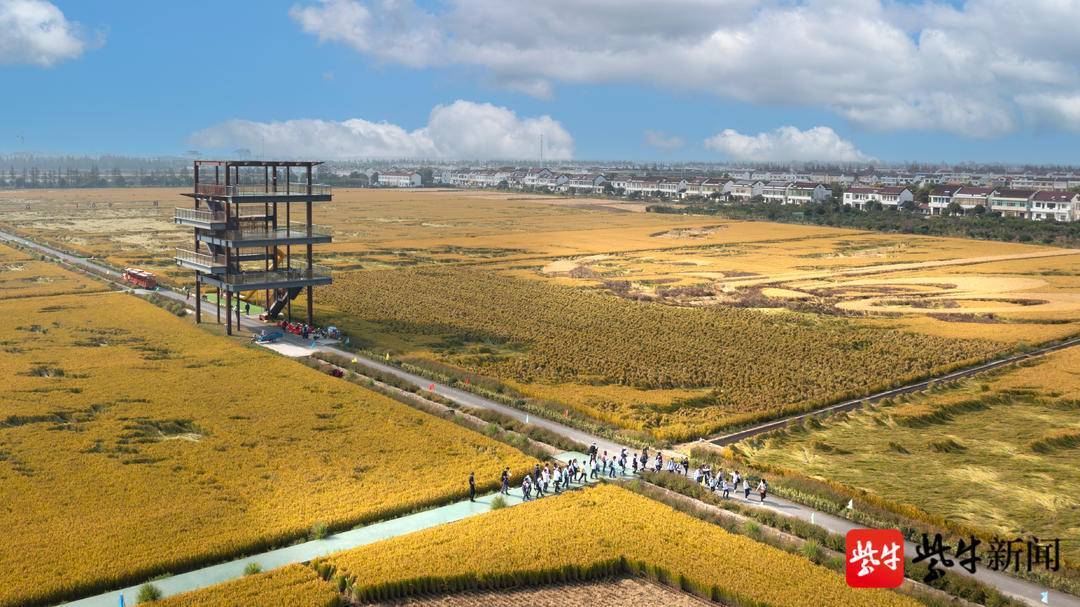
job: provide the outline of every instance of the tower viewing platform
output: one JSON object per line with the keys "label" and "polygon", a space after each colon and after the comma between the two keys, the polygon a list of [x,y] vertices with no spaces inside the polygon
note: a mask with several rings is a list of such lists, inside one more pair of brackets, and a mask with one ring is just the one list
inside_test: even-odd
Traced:
{"label": "tower viewing platform", "polygon": [[194,232],[192,248],[176,249],[176,265],[195,271],[196,322],[201,322],[203,289],[210,286],[216,290],[218,323],[221,319],[221,298],[224,293],[227,333],[232,335],[234,311],[239,326],[242,302],[262,305],[271,320],[284,313],[291,319],[291,302],[302,292],[306,292],[306,323],[313,324],[313,287],[332,283],[331,270],[313,263],[313,246],[332,242],[330,229],[312,222],[313,203],[331,201],[332,193],[330,186],[314,183],[315,169],[321,162],[306,161],[196,160],[194,164],[194,188],[183,195],[194,199],[194,208],[178,207],[174,213],[174,222],[192,228]]}

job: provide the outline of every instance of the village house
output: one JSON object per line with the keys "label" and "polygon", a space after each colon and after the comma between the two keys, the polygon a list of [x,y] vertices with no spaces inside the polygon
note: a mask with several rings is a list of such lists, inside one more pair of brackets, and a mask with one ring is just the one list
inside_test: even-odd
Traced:
{"label": "village house", "polygon": [[736,180],[731,186],[729,190],[729,194],[732,199],[743,201],[749,201],[758,196],[762,195],[764,185],[761,181],[751,180]]}
{"label": "village house", "polygon": [[885,187],[853,187],[844,192],[842,199],[844,205],[851,206],[865,211],[867,203],[877,202],[886,207],[897,207],[907,202],[914,200],[913,194],[908,188],[900,186],[887,186]]}
{"label": "village house", "polygon": [[604,186],[607,182],[603,175],[595,174],[576,174],[568,176],[568,180],[563,187],[567,190],[577,193],[582,193],[599,194],[603,192]]}
{"label": "village house", "polygon": [[658,189],[663,196],[672,197],[681,197],[682,193],[687,189],[687,180],[683,179],[662,179],[658,185]]}
{"label": "village house", "polygon": [[660,191],[660,185],[664,180],[659,177],[633,177],[626,180],[625,190],[627,195],[637,195],[643,197],[653,196]]}
{"label": "village house", "polygon": [[958,203],[967,213],[977,207],[989,207],[989,198],[994,192],[994,188],[967,186],[962,186],[954,192],[951,202]]}
{"label": "village house", "polygon": [[409,172],[390,171],[377,174],[377,184],[382,187],[396,187],[400,188],[413,187],[420,187],[422,183],[422,176],[417,172]]}
{"label": "village house", "polygon": [[953,196],[960,186],[954,185],[940,185],[932,188],[928,196],[928,206],[930,215],[941,215],[946,214],[946,209],[952,201]]}
{"label": "village house", "polygon": [[804,204],[812,202],[823,202],[827,200],[831,194],[830,190],[819,183],[801,182],[796,182],[788,185],[785,204]]}
{"label": "village house", "polygon": [[1030,201],[1030,220],[1052,220],[1062,222],[1070,222],[1080,219],[1080,194],[1073,192],[1068,192],[1048,190],[1044,190],[1035,192]]}
{"label": "village house", "polygon": [[997,212],[1006,217],[1028,218],[1031,199],[1035,192],[1027,189],[1014,189],[1010,188],[996,190],[989,198],[989,202],[990,210]]}
{"label": "village house", "polygon": [[529,168],[521,180],[522,187],[531,188],[541,187],[541,182],[546,183],[546,180],[552,177],[552,172],[546,168]]}
{"label": "village house", "polygon": [[788,183],[781,181],[772,181],[765,184],[762,189],[761,195],[766,203],[772,203],[785,204],[787,196]]}
{"label": "village house", "polygon": [[697,197],[706,198],[718,195],[725,195],[729,191],[731,186],[734,182],[729,179],[723,179],[703,178],[699,177],[686,180],[686,188],[682,195],[685,197]]}

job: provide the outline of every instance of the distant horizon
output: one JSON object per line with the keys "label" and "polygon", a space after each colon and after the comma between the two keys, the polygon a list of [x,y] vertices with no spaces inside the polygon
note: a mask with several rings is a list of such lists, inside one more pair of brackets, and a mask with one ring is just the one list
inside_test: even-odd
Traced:
{"label": "distant horizon", "polygon": [[[666,160],[658,158],[641,160],[610,158],[547,160],[542,165],[548,168],[561,166],[632,165],[636,168],[647,168],[647,164],[665,167],[682,167],[695,166],[773,169],[852,170],[864,171],[875,169],[900,170],[930,170],[953,169],[985,170],[991,167],[1005,169],[1059,171],[1063,170],[1080,171],[1080,165],[1043,163],[987,162],[964,161],[952,162],[917,161],[832,162],[824,161],[730,161],[711,159]],[[91,154],[69,153],[47,153],[26,151],[0,152],[0,172],[5,172],[14,161],[33,159],[54,163],[67,159],[73,162],[104,162],[109,158],[126,161],[169,161],[178,164],[190,164],[196,160],[250,159],[255,160],[297,160],[299,156],[204,155],[190,156],[183,154],[156,154],[138,155],[111,153]],[[329,164],[376,164],[484,166],[542,166],[537,159],[458,159],[436,158],[383,157],[332,158],[303,157]],[[98,168],[108,169],[113,167],[104,165]],[[29,169],[33,164],[24,164]]]}

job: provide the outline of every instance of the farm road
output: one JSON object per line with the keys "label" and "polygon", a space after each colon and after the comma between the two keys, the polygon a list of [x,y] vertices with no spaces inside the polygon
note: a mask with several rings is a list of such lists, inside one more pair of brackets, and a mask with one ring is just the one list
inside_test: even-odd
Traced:
{"label": "farm road", "polygon": [[[949,575],[971,576],[1005,594],[1034,607],[1045,605],[1071,607],[1080,607],[1080,598],[1044,588],[1036,584],[985,568],[978,569],[974,575],[960,568],[949,569]],[[770,510],[776,513],[813,523],[833,533],[844,534],[858,525],[846,519],[828,514],[789,500],[773,496],[763,502],[733,498],[748,506]],[[23,238],[0,231],[0,240],[12,241],[63,261],[99,273],[118,278],[118,273],[97,262],[68,254]],[[462,405],[493,409],[525,422],[526,414],[518,410],[467,392],[435,382],[436,392]],[[585,444],[596,443],[601,450],[617,453],[623,446],[546,419],[530,418],[528,422],[544,427]],[[329,346],[318,346],[315,348],[349,357],[355,357],[373,367],[383,370],[419,387],[426,388],[433,384],[430,380],[383,363]],[[265,328],[265,324],[254,319],[244,318],[241,326],[256,331]],[[183,294],[163,288],[159,294],[187,304]],[[295,345],[301,348],[311,347],[291,334]],[[904,549],[914,556],[915,546],[908,541]],[[1077,344],[1076,339],[1059,347]],[[109,595],[115,605],[116,594]],[[1047,593],[1047,601],[1042,600],[1043,593]]]}
{"label": "farm road", "polygon": [[[165,597],[195,590],[242,577],[248,564],[257,564],[265,571],[293,564],[306,562],[338,552],[468,518],[491,510],[492,502],[499,494],[495,493],[477,497],[475,503],[465,500],[330,535],[326,537],[284,547],[183,573],[154,580],[153,583]],[[135,605],[140,585],[139,584],[66,603],[62,607],[116,607],[122,595],[126,604]],[[508,507],[524,503],[522,491],[518,486],[502,497]],[[566,452],[557,457],[564,462],[585,458],[583,454]]]}

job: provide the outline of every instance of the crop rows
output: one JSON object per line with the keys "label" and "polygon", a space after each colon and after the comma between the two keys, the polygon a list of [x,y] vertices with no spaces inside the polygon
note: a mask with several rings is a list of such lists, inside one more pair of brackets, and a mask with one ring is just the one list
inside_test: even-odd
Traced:
{"label": "crop rows", "polygon": [[38,260],[16,249],[0,244],[0,290],[6,299],[21,297],[32,297],[76,293],[97,292],[107,290],[104,284],[72,272],[50,262]]}
{"label": "crop rows", "polygon": [[[598,293],[553,284],[468,269],[425,268],[358,272],[340,275],[323,299],[348,318],[364,322],[383,333],[413,340],[442,339],[456,345],[480,344],[479,348],[443,352],[442,360],[470,371],[525,384],[575,384],[583,386],[581,398],[570,404],[606,421],[670,438],[683,438],[714,430],[732,422],[790,406],[812,407],[984,358],[1002,348],[990,340],[961,340],[892,331],[850,320],[727,308],[684,308],[628,301]],[[628,386],[643,389],[704,388],[708,394],[667,404],[613,403],[589,395],[588,385]]]}
{"label": "crop rows", "polygon": [[790,554],[724,530],[617,487],[607,485],[488,514],[333,555],[326,562],[348,594],[365,599],[398,597],[447,589],[491,588],[510,585],[586,579],[623,572],[647,573],[727,604],[784,607],[827,605],[836,607],[916,605],[911,599],[886,591],[860,590],[847,587],[842,577],[797,555]]}
{"label": "crop rows", "polygon": [[312,568],[301,565],[290,565],[263,574],[253,575],[223,583],[206,590],[186,593],[170,597],[154,604],[158,607],[234,607],[263,605],[268,606],[309,607],[336,607],[340,602],[340,596],[335,588],[320,578]]}
{"label": "crop rows", "polygon": [[479,486],[494,488],[503,465],[519,471],[534,462],[521,453],[481,435],[259,349],[243,347],[200,330],[132,295],[110,293],[0,301],[0,313],[9,327],[0,354],[0,496],[0,523],[7,531],[0,547],[0,606],[41,604],[95,593],[286,543],[306,536],[314,524],[339,529],[464,497],[468,472],[475,471]]}

